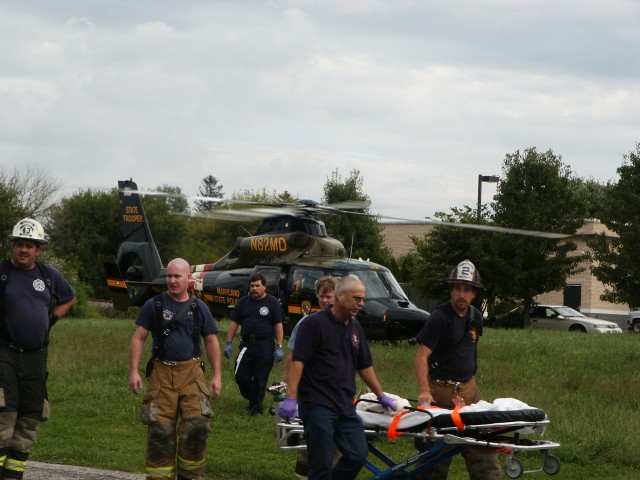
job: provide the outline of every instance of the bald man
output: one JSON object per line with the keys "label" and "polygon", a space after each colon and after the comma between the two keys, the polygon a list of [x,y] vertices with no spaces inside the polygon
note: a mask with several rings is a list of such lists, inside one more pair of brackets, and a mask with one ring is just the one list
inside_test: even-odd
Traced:
{"label": "bald man", "polygon": [[[167,291],[147,301],[143,306],[136,321],[137,327],[132,339],[129,352],[129,388],[136,396],[142,387],[142,380],[139,373],[139,365],[149,331],[153,338],[153,354],[148,388],[142,400],[141,413],[142,421],[148,426],[146,464],[147,480],[185,480],[200,477],[204,469],[207,439],[211,429],[209,423],[212,413],[210,397],[217,397],[221,391],[220,347],[216,335],[218,329],[206,304],[188,293],[188,287],[191,276],[189,263],[177,257],[168,264],[166,272]],[[201,360],[202,352],[201,337],[212,373],[209,385],[205,381],[204,364]]]}

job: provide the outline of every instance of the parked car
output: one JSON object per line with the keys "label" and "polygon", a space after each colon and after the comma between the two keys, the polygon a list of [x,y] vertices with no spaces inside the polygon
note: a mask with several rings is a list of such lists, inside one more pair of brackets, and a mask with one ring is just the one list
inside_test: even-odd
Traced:
{"label": "parked car", "polygon": [[[581,313],[567,306],[543,305],[536,305],[529,309],[530,324],[534,328],[565,330],[573,332],[588,333],[622,333],[622,329],[615,322],[587,317]],[[493,324],[497,326],[503,325],[507,326],[522,325],[523,307],[520,306],[502,315],[497,315],[493,320]]]}

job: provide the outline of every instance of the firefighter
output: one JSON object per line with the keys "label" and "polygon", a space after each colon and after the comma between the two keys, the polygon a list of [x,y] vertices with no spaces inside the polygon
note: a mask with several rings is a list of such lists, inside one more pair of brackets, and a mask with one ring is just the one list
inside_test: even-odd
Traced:
{"label": "firefighter", "polygon": [[[421,405],[435,403],[442,407],[449,408],[476,403],[482,399],[475,377],[477,369],[477,344],[483,332],[483,314],[471,304],[479,290],[483,289],[479,272],[470,260],[465,260],[452,268],[446,282],[449,286],[450,301],[439,306],[431,312],[431,316],[417,336],[419,344],[415,359],[415,366],[419,390],[418,400]],[[495,451],[469,448],[462,454],[471,480],[502,480],[502,473]],[[451,459],[440,463],[423,473],[416,475],[415,479],[426,480],[443,480],[447,478]],[[420,450],[427,447],[420,442],[416,442]]]}
{"label": "firefighter", "polygon": [[50,414],[46,388],[47,370],[47,352],[50,329],[56,321],[68,312],[76,297],[74,289],[56,268],[37,262],[42,246],[47,243],[42,225],[34,219],[26,218],[17,223],[8,238],[13,242],[11,259],[0,262],[0,478],[7,480],[23,478],[31,447],[35,441],[40,423],[48,419]]}
{"label": "firefighter", "polygon": [[[216,335],[218,328],[206,304],[188,293],[188,287],[191,276],[189,264],[185,260],[178,258],[168,263],[166,274],[167,291],[147,301],[143,306],[136,321],[137,327],[130,345],[129,357],[130,361],[129,388],[136,396],[143,384],[138,370],[147,336],[151,331],[153,339],[152,357],[147,366],[148,386],[141,405],[141,419],[147,426],[146,476],[148,480],[175,480],[185,480],[200,477],[204,469],[207,439],[211,429],[209,422],[212,414],[210,396],[217,397],[221,391],[220,347]],[[202,350],[200,337],[204,338],[204,349],[212,371],[211,379],[208,385],[205,381],[204,364],[201,360]]]}

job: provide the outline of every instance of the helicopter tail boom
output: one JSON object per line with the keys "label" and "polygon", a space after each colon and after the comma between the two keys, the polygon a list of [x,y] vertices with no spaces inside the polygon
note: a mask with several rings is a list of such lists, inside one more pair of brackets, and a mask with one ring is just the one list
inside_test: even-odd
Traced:
{"label": "helicopter tail boom", "polygon": [[131,180],[118,181],[120,209],[123,232],[123,241],[115,258],[111,257],[104,260],[104,266],[109,289],[115,309],[126,311],[129,306],[139,306],[165,286],[165,282],[160,277],[163,271],[163,265],[152,236],[135,182]]}

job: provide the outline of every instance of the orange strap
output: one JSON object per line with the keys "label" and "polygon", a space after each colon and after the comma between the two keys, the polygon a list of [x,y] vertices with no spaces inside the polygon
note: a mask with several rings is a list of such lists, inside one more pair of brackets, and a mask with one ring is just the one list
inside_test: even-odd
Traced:
{"label": "orange strap", "polygon": [[455,406],[454,410],[452,411],[451,416],[453,422],[457,429],[461,431],[465,429],[465,425],[462,421],[459,411],[462,407],[460,406]]}
{"label": "orange strap", "polygon": [[397,428],[399,424],[400,419],[409,412],[405,410],[394,416],[394,417],[389,426],[387,433],[387,437],[391,439],[396,439],[403,434],[397,432]]}

